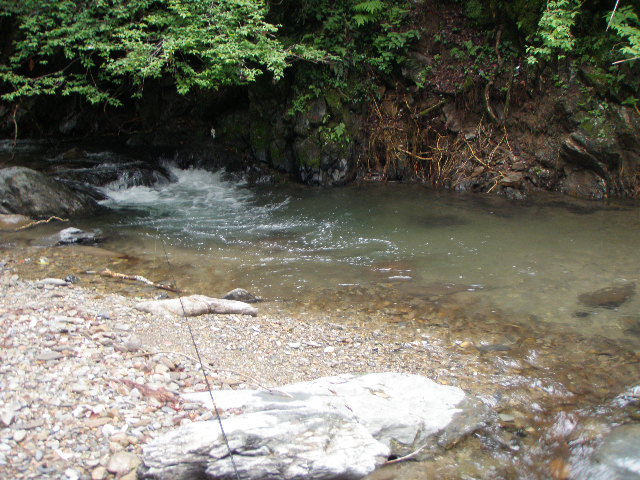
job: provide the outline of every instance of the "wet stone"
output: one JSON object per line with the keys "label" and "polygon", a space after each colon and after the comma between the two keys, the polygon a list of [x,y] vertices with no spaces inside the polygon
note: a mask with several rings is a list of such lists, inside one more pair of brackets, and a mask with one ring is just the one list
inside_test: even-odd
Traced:
{"label": "wet stone", "polygon": [[594,464],[589,474],[593,478],[600,478],[623,479],[635,480],[640,479],[640,425],[626,425],[615,428],[609,436],[605,438],[604,442],[596,451],[594,455]]}
{"label": "wet stone", "polygon": [[254,303],[262,301],[262,299],[252,294],[246,290],[241,288],[237,288],[230,291],[223,296],[223,299],[231,300],[240,301],[248,303]]}
{"label": "wet stone", "polygon": [[73,227],[69,227],[62,230],[58,233],[58,242],[60,245],[77,244],[93,244],[99,241],[98,234],[94,232],[87,232]]}
{"label": "wet stone", "polygon": [[619,307],[634,296],[636,287],[635,284],[627,284],[623,285],[616,285],[608,287],[592,292],[586,293],[579,295],[578,299],[582,304],[593,307],[614,308]]}

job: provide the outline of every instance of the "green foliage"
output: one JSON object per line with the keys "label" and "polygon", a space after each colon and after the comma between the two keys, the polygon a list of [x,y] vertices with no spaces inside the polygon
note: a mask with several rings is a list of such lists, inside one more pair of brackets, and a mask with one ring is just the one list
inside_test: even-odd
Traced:
{"label": "green foliage", "polygon": [[505,27],[518,35],[522,38],[527,38],[533,35],[538,29],[538,25],[542,9],[547,4],[546,0],[464,0],[464,9],[467,16],[482,28],[489,28],[499,26]]}
{"label": "green foliage", "polygon": [[[186,93],[195,88],[211,89],[226,85],[249,83],[266,70],[279,79],[287,64],[288,52],[274,36],[278,28],[265,21],[266,7],[263,1],[249,0],[63,0],[52,1],[30,0],[4,0],[7,5],[1,14],[12,17],[18,26],[18,34],[8,61],[0,67],[2,99],[10,101],[29,96],[47,94],[78,94],[93,102],[119,103],[123,91],[139,93],[148,79],[171,77],[180,93]],[[304,54],[313,54],[313,50],[305,50]]]}
{"label": "green foliage", "polygon": [[[419,37],[416,12],[422,3],[389,0],[1,0],[0,17],[3,29],[8,25],[17,30],[1,38],[10,48],[0,56],[0,98],[8,102],[35,95],[79,95],[94,103],[120,104],[126,97],[139,95],[150,80],[171,81],[180,93],[249,83],[267,71],[277,81],[294,58],[307,60],[296,65],[294,88],[296,95],[289,112],[304,111],[308,103],[330,89],[354,101],[369,96],[380,79],[394,73],[407,61],[406,52]],[[498,57],[504,59],[518,48],[527,48],[529,63],[543,67],[565,57],[587,66],[599,94],[611,95],[636,105],[640,86],[640,47],[639,0],[622,0],[615,14],[611,17],[611,3],[597,0],[459,0],[467,16],[488,32],[502,32],[498,56],[493,39],[481,44],[475,39],[447,45],[447,31],[432,32],[439,43],[449,48],[452,58],[474,65],[466,68],[467,77],[485,76]],[[424,69],[418,82],[428,85],[429,68]]]}
{"label": "green foliage", "polygon": [[[621,0],[615,14],[608,10],[619,3],[594,0],[464,0],[465,13],[481,28],[502,29],[504,38],[509,38],[523,47],[527,53],[527,63],[539,69],[561,65],[578,70],[596,94],[635,106],[640,91],[640,31],[638,16],[640,5],[639,0]],[[551,78],[560,86],[568,85],[560,71],[552,72]],[[564,60],[559,65],[556,60]]]}
{"label": "green foliage", "polygon": [[377,21],[387,5],[381,0],[369,0],[357,4],[353,6],[353,10],[360,13],[353,15],[353,20],[356,26],[360,27],[368,23],[372,23]]}
{"label": "green foliage", "polygon": [[327,126],[323,126],[319,127],[319,132],[321,136],[325,143],[332,143],[344,147],[348,146],[350,142],[350,138],[348,134],[346,126],[344,122],[341,122],[331,127]]}
{"label": "green foliage", "polygon": [[538,41],[533,45],[527,46],[527,52],[529,53],[528,62],[532,64],[536,63],[541,59],[549,59],[553,56],[559,59],[565,58],[567,54],[571,52],[575,45],[575,38],[572,32],[580,6],[580,0],[549,0],[545,9],[542,14],[538,23],[539,29],[536,36]]}
{"label": "green foliage", "polygon": [[624,42],[619,50],[621,54],[630,60],[635,60],[640,58],[640,21],[637,15],[631,6],[627,5],[619,9],[611,16],[610,26]]}
{"label": "green foliage", "polygon": [[334,74],[343,74],[346,69],[372,67],[388,73],[396,65],[404,60],[404,53],[411,42],[418,38],[417,30],[407,28],[409,10],[405,7],[405,3],[397,0],[369,0],[362,2],[351,0],[342,0],[336,1],[320,0],[308,6],[307,15],[312,15],[316,21],[315,28],[304,36],[304,42],[330,54],[333,58]]}
{"label": "green foliage", "polygon": [[295,98],[290,112],[303,111],[307,102],[317,97],[323,91],[335,88],[354,101],[364,98],[371,92],[373,83],[377,77],[391,73],[396,67],[404,62],[407,49],[419,36],[418,30],[410,27],[411,16],[408,3],[400,0],[282,0],[272,4],[271,13],[274,23],[281,23],[289,42],[298,44],[326,53],[322,64],[299,64],[296,73]]}

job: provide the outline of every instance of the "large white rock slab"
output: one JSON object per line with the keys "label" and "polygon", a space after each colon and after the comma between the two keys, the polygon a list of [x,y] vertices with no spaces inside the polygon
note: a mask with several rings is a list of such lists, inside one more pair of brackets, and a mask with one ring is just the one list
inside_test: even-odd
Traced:
{"label": "large white rock slab", "polygon": [[174,299],[156,300],[141,302],[135,305],[136,309],[157,315],[166,315],[168,314],[180,316],[184,315],[189,316],[195,316],[212,313],[215,314],[239,314],[257,316],[258,310],[245,302],[208,297],[203,295],[193,295]]}
{"label": "large white rock slab", "polygon": [[[341,478],[345,480],[362,478],[386,460],[389,454],[389,449],[374,439],[363,426],[345,420],[341,415],[304,409],[287,411],[256,412],[229,418],[224,421],[224,426],[238,471],[241,479],[268,479],[297,480]],[[225,479],[236,479],[228,451],[216,421],[187,424],[154,441],[144,449],[144,463],[138,474],[141,479],[167,480],[191,480],[196,478]]]}
{"label": "large white rock slab", "polygon": [[[346,374],[283,386],[275,390],[227,390],[214,392],[217,409],[235,414],[222,421],[243,479],[310,479],[359,478],[370,473],[390,456],[398,457],[420,450],[419,458],[426,458],[456,443],[464,436],[484,426],[493,416],[488,408],[456,387],[441,385],[425,377],[400,373],[379,373],[360,376]],[[162,480],[173,478],[196,478],[221,479],[234,477],[226,447],[222,440],[217,422],[202,422],[181,427],[149,444],[144,451],[142,478]],[[212,406],[208,392],[183,395],[190,401],[201,401]]]}

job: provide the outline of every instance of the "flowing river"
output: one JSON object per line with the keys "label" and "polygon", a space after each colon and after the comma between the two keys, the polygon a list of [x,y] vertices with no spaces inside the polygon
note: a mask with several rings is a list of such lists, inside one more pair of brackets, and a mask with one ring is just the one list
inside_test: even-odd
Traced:
{"label": "flowing river", "polygon": [[[567,463],[572,462],[573,478],[598,478],[597,469],[588,460],[592,445],[613,425],[638,422],[640,327],[640,216],[640,204],[623,202],[595,203],[546,194],[518,203],[493,196],[438,193],[419,185],[368,184],[329,189],[285,185],[249,186],[228,181],[222,172],[170,167],[174,181],[150,187],[112,184],[106,190],[112,213],[75,224],[83,229],[100,229],[105,237],[104,247],[140,259],[135,273],[197,293],[218,296],[238,286],[268,300],[284,304],[292,311],[316,312],[333,320],[345,315],[383,321],[397,326],[399,334],[412,329],[447,346],[463,366],[475,365],[475,372],[466,384],[489,403],[502,408],[504,427],[511,430],[516,448],[496,446],[496,452],[480,453],[476,444],[441,463],[397,467],[392,478],[569,478]],[[572,442],[583,442],[585,449],[572,448],[571,461],[565,453]],[[516,454],[511,470],[500,467]]]}
{"label": "flowing river", "polygon": [[104,203],[115,210],[115,216],[100,219],[97,227],[109,232],[107,246],[138,256],[156,256],[156,261],[163,264],[163,247],[170,252],[171,262],[176,262],[176,281],[181,287],[220,295],[226,288],[241,286],[266,298],[317,298],[329,291],[344,292],[356,286],[367,288],[390,283],[398,293],[409,295],[432,290],[475,292],[473,296],[523,322],[559,324],[589,336],[599,335],[640,346],[626,331],[634,327],[632,319],[640,320],[640,295],[630,294],[625,301],[603,308],[580,300],[579,296],[605,288],[633,291],[640,278],[640,208],[632,204],[605,205],[545,195],[520,205],[497,197],[436,193],[422,186],[371,184],[334,189],[312,189],[293,186],[245,187],[223,180],[223,173],[172,168],[176,181],[167,185],[106,190],[110,199]]}

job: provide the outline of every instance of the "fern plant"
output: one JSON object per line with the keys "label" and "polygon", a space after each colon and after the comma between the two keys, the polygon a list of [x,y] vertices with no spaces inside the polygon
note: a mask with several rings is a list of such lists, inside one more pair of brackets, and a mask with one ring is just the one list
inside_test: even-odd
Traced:
{"label": "fern plant", "polygon": [[360,27],[366,24],[376,22],[374,21],[379,20],[381,12],[383,12],[387,6],[383,0],[367,0],[353,6],[353,10],[357,13],[353,16],[353,20],[357,27]]}

